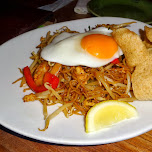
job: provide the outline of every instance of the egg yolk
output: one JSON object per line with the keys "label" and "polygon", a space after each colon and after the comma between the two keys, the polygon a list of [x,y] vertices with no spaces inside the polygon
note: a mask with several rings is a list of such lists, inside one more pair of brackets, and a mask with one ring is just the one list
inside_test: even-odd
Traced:
{"label": "egg yolk", "polygon": [[108,59],[112,57],[117,51],[118,50],[118,46],[114,39],[110,36],[105,35],[101,34],[90,34],[92,35],[88,35],[82,38],[81,43],[82,48],[92,55],[98,58],[103,59]]}

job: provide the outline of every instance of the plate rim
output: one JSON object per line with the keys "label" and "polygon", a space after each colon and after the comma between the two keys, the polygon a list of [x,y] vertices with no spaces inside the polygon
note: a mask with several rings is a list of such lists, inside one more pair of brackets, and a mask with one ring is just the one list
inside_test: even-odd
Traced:
{"label": "plate rim", "polygon": [[[55,139],[54,142],[52,139],[51,142],[48,138],[48,140],[45,139],[44,141],[42,138],[42,140],[36,136],[32,136],[28,135],[28,133],[23,132],[19,130],[18,131],[16,127],[15,130],[13,127],[9,126],[0,120],[0,124],[6,128],[12,131],[29,138],[45,142],[53,143],[57,144],[70,145],[93,145],[106,144],[110,143],[117,142],[131,138],[132,138],[146,132],[151,130],[152,129],[152,125],[151,127],[147,127],[147,128],[141,131],[141,130],[136,133],[136,135],[132,135],[122,139],[115,141],[110,141],[109,139],[109,142],[104,142],[106,143],[102,142],[102,143],[99,141],[94,140],[94,142],[90,141],[90,143],[86,141],[87,142],[79,143],[82,141],[78,141],[70,142],[68,140],[66,141],[59,141]],[[129,18],[113,17],[94,17],[90,18],[86,18],[82,19],[74,20],[63,22],[57,23],[58,25],[65,23],[69,23],[74,21],[75,22],[79,22],[87,20],[91,20],[95,18],[95,19],[98,18],[112,18],[123,19],[127,19]],[[12,40],[16,40],[17,39],[21,36],[24,36],[26,34],[34,32],[32,31],[37,31],[40,29],[34,29],[34,30],[27,32],[12,39],[11,39],[8,41],[4,43],[0,46],[0,48],[2,48],[8,45],[9,42],[10,44]],[[143,23],[144,22],[138,21],[136,22],[141,23]],[[51,24],[53,25],[48,25],[51,26],[56,24]],[[48,28],[46,27],[48,26],[44,27],[42,28]],[[133,22],[133,19],[129,19],[132,20]],[[134,21],[136,21],[135,19]]]}

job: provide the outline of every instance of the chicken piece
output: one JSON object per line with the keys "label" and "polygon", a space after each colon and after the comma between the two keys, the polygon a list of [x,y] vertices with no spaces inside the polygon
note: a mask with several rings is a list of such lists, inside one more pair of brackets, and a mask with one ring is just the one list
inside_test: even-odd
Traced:
{"label": "chicken piece", "polygon": [[146,60],[147,60],[148,56],[149,56],[149,52],[139,36],[135,33],[126,28],[121,28],[117,29],[114,29],[112,34],[115,40],[122,50],[125,56],[127,64],[129,65],[127,66],[134,67],[143,62]]}
{"label": "chicken piece", "polygon": [[132,86],[135,97],[139,100],[152,100],[152,52],[149,56],[149,58],[144,62],[143,63],[136,66],[135,70],[132,75]]}
{"label": "chicken piece", "polygon": [[85,81],[85,85],[87,82],[86,81],[87,75],[85,71],[84,71],[82,67],[76,67],[76,73],[78,74],[77,78],[82,81]]}
{"label": "chicken piece", "polygon": [[41,63],[39,64],[41,65],[39,65],[34,73],[34,80],[37,86],[39,86],[43,84],[43,80],[44,74],[50,69],[50,65],[49,67],[48,62],[44,61]]}
{"label": "chicken piece", "polygon": [[24,102],[34,101],[37,100],[36,95],[32,93],[28,95],[26,95],[24,96],[23,99]]}
{"label": "chicken piece", "polygon": [[62,65],[58,63],[55,63],[55,64],[51,70],[50,73],[55,75],[56,77],[58,75],[62,67]]}

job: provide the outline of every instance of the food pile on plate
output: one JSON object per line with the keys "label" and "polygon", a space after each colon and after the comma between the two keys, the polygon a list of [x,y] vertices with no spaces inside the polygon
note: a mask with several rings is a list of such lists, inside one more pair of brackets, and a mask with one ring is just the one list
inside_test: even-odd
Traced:
{"label": "food pile on plate", "polygon": [[[28,86],[24,91],[29,90],[33,92],[24,96],[23,100],[26,102],[38,100],[43,104],[43,114],[46,121],[44,129],[39,129],[43,131],[48,128],[50,120],[62,111],[67,118],[74,114],[87,116],[87,121],[86,125],[91,125],[91,129],[86,131],[89,132],[92,130],[92,124],[89,120],[93,120],[92,115],[96,116],[100,120],[100,114],[102,115],[106,114],[103,119],[104,123],[108,125],[113,123],[115,118],[121,115],[121,119],[118,119],[114,122],[118,122],[124,119],[137,116],[137,111],[126,103],[124,101],[130,102],[136,100],[152,100],[152,28],[145,26],[144,36],[143,40],[134,32],[125,27],[136,22],[130,22],[117,25],[112,24],[112,25],[107,24],[97,25],[93,28],[88,30],[83,33],[80,33],[76,31],[72,31],[67,27],[63,27],[52,34],[52,36],[49,31],[45,38],[41,37],[41,43],[36,47],[40,49],[37,53],[33,52],[30,58],[34,60],[32,64],[23,68],[23,76],[21,79],[21,87]],[[57,104],[58,103],[63,105],[53,113],[49,115],[48,112],[47,107],[51,105]],[[112,111],[116,114],[109,115],[109,112],[101,112],[96,115],[99,109],[106,106],[107,111]],[[94,105],[96,110],[89,111]],[[109,122],[104,118],[109,116]],[[111,106],[115,107],[110,110]],[[128,112],[132,109],[132,113]],[[124,109],[127,112],[124,114]]]}

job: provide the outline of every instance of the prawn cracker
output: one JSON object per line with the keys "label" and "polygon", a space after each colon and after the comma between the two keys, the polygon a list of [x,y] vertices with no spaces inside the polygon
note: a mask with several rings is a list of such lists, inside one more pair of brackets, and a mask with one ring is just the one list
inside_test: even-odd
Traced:
{"label": "prawn cracker", "polygon": [[135,97],[139,100],[152,100],[152,54],[150,54],[148,60],[147,60],[141,64],[140,64],[137,66],[136,66],[135,70],[132,75],[132,84],[133,90]]}
{"label": "prawn cracker", "polygon": [[139,36],[139,34],[138,36],[135,32],[128,30],[130,29],[124,28],[121,28],[117,29],[113,29],[113,33],[112,34],[115,40],[122,50],[125,56],[127,64],[129,65],[127,66],[134,67],[148,59],[149,53],[146,47]]}

